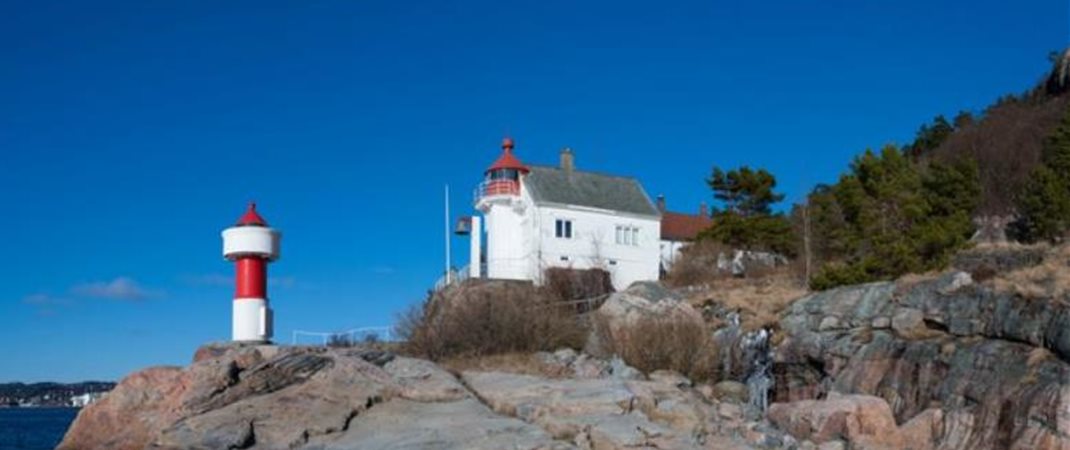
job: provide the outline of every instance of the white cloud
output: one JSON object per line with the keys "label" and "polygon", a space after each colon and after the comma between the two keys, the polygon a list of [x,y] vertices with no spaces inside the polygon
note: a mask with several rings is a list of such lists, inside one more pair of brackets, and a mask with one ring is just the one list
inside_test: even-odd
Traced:
{"label": "white cloud", "polygon": [[27,296],[22,299],[22,303],[29,305],[42,307],[51,306],[58,306],[67,305],[72,302],[68,299],[59,297],[55,297],[44,293],[36,293]]}
{"label": "white cloud", "polygon": [[94,298],[100,298],[133,301],[139,301],[154,297],[159,296],[159,292],[152,291],[145,288],[131,278],[121,276],[109,281],[101,281],[85,283],[76,285],[71,288],[70,292],[75,295]]}

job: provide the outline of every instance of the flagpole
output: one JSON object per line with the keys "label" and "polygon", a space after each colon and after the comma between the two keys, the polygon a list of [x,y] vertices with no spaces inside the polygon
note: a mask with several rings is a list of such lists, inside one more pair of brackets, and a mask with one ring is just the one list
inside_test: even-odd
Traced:
{"label": "flagpole", "polygon": [[449,206],[449,187],[447,183],[445,186],[444,205],[444,228],[445,250],[445,274],[446,284],[448,285],[452,283],[452,277],[450,265],[451,261],[450,235]]}

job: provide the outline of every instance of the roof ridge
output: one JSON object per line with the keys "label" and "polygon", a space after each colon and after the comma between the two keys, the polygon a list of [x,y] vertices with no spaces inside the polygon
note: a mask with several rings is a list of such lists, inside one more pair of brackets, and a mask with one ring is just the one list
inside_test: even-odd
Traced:
{"label": "roof ridge", "polygon": [[[585,174],[596,175],[611,178],[617,178],[629,180],[638,181],[638,177],[629,175],[619,175],[596,171],[582,170],[574,169],[571,171]],[[560,171],[565,171],[558,166],[542,164],[528,164],[528,168],[533,168],[550,169]]]}

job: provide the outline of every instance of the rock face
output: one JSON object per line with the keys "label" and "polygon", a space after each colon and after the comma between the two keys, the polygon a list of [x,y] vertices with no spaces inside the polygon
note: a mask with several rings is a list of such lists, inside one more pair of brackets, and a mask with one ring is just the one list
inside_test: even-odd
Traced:
{"label": "rock face", "polygon": [[[886,400],[896,421],[904,427],[914,417],[923,417],[932,428],[932,445],[942,449],[1070,449],[1070,306],[1064,299],[1032,300],[995,292],[970,282],[966,274],[952,274],[908,286],[884,283],[847,287],[811,295],[795,302],[779,323],[786,337],[776,353],[774,401],[785,402],[822,398],[830,392],[876,396]],[[773,405],[781,423],[815,422],[813,416],[785,421],[783,406]],[[940,420],[934,420],[933,407],[942,410]],[[821,326],[834,320],[840,327]]]}
{"label": "rock face", "polygon": [[[199,349],[191,366],[151,368],[126,377],[108,397],[82,410],[61,444],[60,449],[485,449],[780,448],[792,439],[764,424],[744,421],[739,404],[708,399],[688,379],[673,372],[659,371],[649,377],[629,375],[629,368],[578,374],[560,379],[495,372],[466,372],[459,378],[428,361],[399,357],[381,352],[328,348],[213,345]],[[611,368],[614,364],[572,352],[559,351],[554,358]]]}

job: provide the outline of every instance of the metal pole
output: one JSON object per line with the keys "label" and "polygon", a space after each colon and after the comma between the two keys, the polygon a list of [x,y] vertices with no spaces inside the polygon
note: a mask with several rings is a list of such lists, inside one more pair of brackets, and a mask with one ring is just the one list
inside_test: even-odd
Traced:
{"label": "metal pole", "polygon": [[451,284],[452,280],[450,267],[451,259],[450,237],[449,208],[449,187],[447,183],[445,186],[444,209],[444,227],[445,249],[445,277],[447,286]]}

